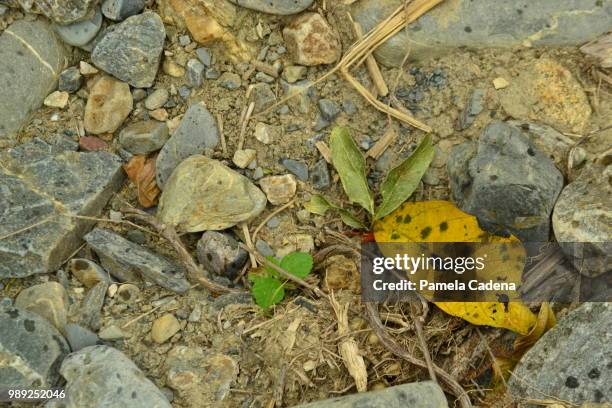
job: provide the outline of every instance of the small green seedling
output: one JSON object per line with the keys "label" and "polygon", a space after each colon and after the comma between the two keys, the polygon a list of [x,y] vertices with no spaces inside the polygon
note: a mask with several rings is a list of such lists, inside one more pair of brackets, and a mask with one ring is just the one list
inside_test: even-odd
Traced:
{"label": "small green seedling", "polygon": [[[338,173],[344,190],[351,202],[358,204],[368,212],[370,224],[392,212],[411,196],[418,186],[422,177],[430,165],[434,155],[434,151],[431,136],[427,135],[409,157],[388,173],[380,188],[381,198],[379,206],[375,205],[374,196],[368,185],[366,161],[346,127],[335,127],[330,137],[330,147],[333,165]],[[321,195],[315,195],[304,207],[313,214],[324,215],[330,209],[338,212],[343,222],[351,227],[359,229],[368,229],[367,225],[350,212],[335,205]]]}
{"label": "small green seedling", "polygon": [[[269,266],[265,266],[264,268],[249,274],[249,279],[253,284],[251,292],[256,302],[262,309],[266,310],[271,306],[280,302],[284,299],[285,293],[285,288],[292,287],[290,283],[285,279],[275,270]],[[313,266],[313,257],[307,253],[301,252],[293,252],[288,254],[279,260],[273,257],[267,257],[268,261],[272,262],[291,274],[302,279],[306,278],[312,270]]]}

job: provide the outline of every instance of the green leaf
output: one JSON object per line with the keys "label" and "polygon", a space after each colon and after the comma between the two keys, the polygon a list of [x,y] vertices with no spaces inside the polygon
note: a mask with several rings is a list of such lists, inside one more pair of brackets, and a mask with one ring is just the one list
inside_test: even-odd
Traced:
{"label": "green leaf", "polygon": [[270,277],[256,277],[251,291],[254,298],[257,304],[264,309],[268,308],[272,305],[276,304],[283,300],[285,293],[282,283],[278,279]]}
{"label": "green leaf", "polygon": [[311,255],[307,253],[301,252],[293,252],[286,255],[281,261],[280,266],[288,272],[300,278],[304,278],[312,271],[313,265],[313,259]]}
{"label": "green leaf", "polygon": [[367,226],[360,221],[357,217],[348,211],[337,206],[331,203],[324,197],[320,195],[315,195],[311,197],[310,201],[304,204],[304,207],[310,212],[319,215],[325,215],[329,209],[334,209],[338,212],[343,222],[349,226],[359,229],[367,229]]}
{"label": "green leaf", "polygon": [[434,151],[431,136],[427,135],[412,154],[411,156],[389,172],[381,187],[382,198],[383,198],[381,205],[377,208],[374,220],[379,219],[391,213],[410,197],[418,186],[421,179],[428,168],[434,156]]}
{"label": "green leaf", "polygon": [[333,164],[340,177],[344,189],[350,201],[357,203],[367,210],[370,214],[374,214],[374,200],[366,179],[366,163],[364,158],[353,139],[350,135],[348,129],[343,127],[335,127],[330,137],[330,146]]}
{"label": "green leaf", "polygon": [[[267,276],[275,278],[279,278],[279,273],[275,270],[269,266],[265,266],[265,270],[267,274]],[[266,258],[269,262],[279,266],[281,265],[281,261],[273,256],[266,256]]]}

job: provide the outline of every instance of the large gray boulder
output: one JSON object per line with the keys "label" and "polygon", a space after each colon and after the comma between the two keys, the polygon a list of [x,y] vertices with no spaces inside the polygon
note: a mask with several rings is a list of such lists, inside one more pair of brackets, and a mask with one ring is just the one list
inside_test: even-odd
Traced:
{"label": "large gray boulder", "polygon": [[75,217],[82,216],[98,216],[113,193],[118,190],[124,179],[120,157],[104,152],[83,153],[64,149],[64,145],[51,145],[37,138],[30,142],[0,153],[0,237],[5,238],[0,241],[0,278],[27,276],[56,270],[81,243],[81,237],[93,225],[92,221]]}
{"label": "large gray boulder", "polygon": [[557,325],[540,338],[536,343],[522,358],[516,367],[508,383],[509,391],[515,396],[521,398],[548,399],[552,397],[578,405],[588,402],[602,403],[612,401],[612,369],[612,349],[610,345],[610,329],[612,325],[612,303],[600,302],[602,303],[585,303],[559,320]]}
{"label": "large gray boulder", "polygon": [[56,385],[59,378],[58,368],[62,360],[70,351],[67,343],[58,330],[43,318],[34,313],[12,307],[0,308],[0,365],[0,389],[33,388],[48,388]]}
{"label": "large gray boulder", "polygon": [[55,89],[59,75],[65,66],[66,51],[61,42],[49,24],[43,21],[29,21],[21,20],[10,25],[0,36],[0,139],[19,130],[31,113],[41,106],[45,97]]}
{"label": "large gray boulder", "polygon": [[550,216],[554,205],[563,185],[563,177],[550,158],[543,153],[524,135],[520,129],[503,122],[493,122],[485,128],[477,143],[469,142],[458,145],[451,151],[447,165],[449,174],[452,198],[462,210],[477,217],[482,227],[490,232],[503,235],[509,232],[515,235],[524,242],[543,242],[548,241],[550,230]]}
{"label": "large gray boulder", "polygon": [[[540,0],[535,2],[523,1],[458,0],[444,2],[390,39],[376,50],[375,54],[379,62],[389,66],[399,66],[409,48],[411,59],[421,59],[441,55],[459,47],[478,48],[489,48],[494,47],[509,48],[526,45],[537,46],[570,46],[583,44],[610,30],[610,21],[612,14],[612,1],[580,0]],[[352,15],[368,32],[400,6],[404,4],[403,0],[359,0],[353,7]]]}
{"label": "large gray boulder", "polygon": [[93,408],[127,407],[134,408],[168,408],[172,407],[164,395],[124,353],[109,346],[97,345],[84,348],[77,352],[70,354],[63,362],[60,369],[61,374],[67,381],[65,386],[66,398],[62,400],[52,400],[45,405],[46,408],[80,408],[84,407]]}
{"label": "large gray boulder", "polygon": [[440,386],[435,383],[430,381],[425,382],[407,383],[387,388],[383,390],[356,394],[352,394],[306,404],[300,405],[294,408],[376,408],[380,407],[391,408],[447,408],[448,404],[445,396]]}

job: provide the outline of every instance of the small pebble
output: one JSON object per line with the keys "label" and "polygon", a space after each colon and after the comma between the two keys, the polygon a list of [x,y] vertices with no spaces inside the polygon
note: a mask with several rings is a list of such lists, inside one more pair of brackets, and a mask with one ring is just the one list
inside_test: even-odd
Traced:
{"label": "small pebble", "polygon": [[205,75],[206,79],[210,79],[214,80],[220,78],[221,75],[220,72],[213,68],[209,68],[208,70],[207,68]]}
{"label": "small pebble", "polygon": [[277,228],[280,224],[280,218],[277,216],[275,216],[271,218],[266,224],[267,227],[273,229]]}
{"label": "small pebble", "polygon": [[357,112],[357,108],[353,101],[349,100],[344,100],[342,103],[342,107],[344,111],[347,115],[353,115]]}
{"label": "small pebble", "polygon": [[212,56],[208,48],[203,47],[201,48],[196,49],[196,54],[198,58],[201,62],[203,64],[207,67],[210,67],[212,64]]}
{"label": "small pebble", "polygon": [[261,239],[258,239],[255,244],[256,249],[264,256],[274,256],[274,252],[270,246],[267,242]]}
{"label": "small pebble", "polygon": [[242,168],[246,168],[256,157],[257,152],[253,149],[244,149],[242,150],[237,150],[234,154],[233,158],[233,162],[237,167]]}
{"label": "small pebble", "polygon": [[229,72],[225,72],[220,76],[218,80],[223,88],[230,90],[234,90],[239,88],[241,84],[241,80],[239,74]]}
{"label": "small pebble", "polygon": [[169,96],[169,92],[164,88],[159,88],[152,92],[145,100],[145,107],[149,110],[154,110],[160,108],[164,106],[168,100]]}
{"label": "small pebble", "polygon": [[179,44],[184,47],[190,44],[191,42],[191,40],[189,36],[187,35],[182,35],[180,36],[179,37]]}
{"label": "small pebble", "polygon": [[282,165],[293,174],[301,181],[307,181],[309,172],[308,171],[308,166],[303,162],[291,159],[282,159]]}
{"label": "small pebble", "polygon": [[99,70],[90,64],[84,61],[80,61],[79,70],[80,68],[80,73],[85,76],[98,74]]}
{"label": "small pebble", "polygon": [[174,315],[168,313],[157,319],[153,323],[151,330],[151,337],[156,343],[161,344],[165,342],[178,332],[180,331],[180,324]]}
{"label": "small pebble", "polygon": [[49,95],[45,98],[43,104],[48,107],[50,107],[62,109],[66,106],[68,102],[69,96],[68,92],[60,91],[55,91]]}
{"label": "small pebble", "polygon": [[76,324],[69,323],[64,327],[65,333],[65,337],[68,342],[70,346],[72,351],[75,352],[89,346],[92,346],[97,344],[99,340],[98,336],[93,332],[88,329]]}
{"label": "small pebble", "polygon": [[82,84],[82,77],[81,73],[77,67],[71,67],[61,72],[58,81],[58,90],[70,93],[73,93],[79,90]]}
{"label": "small pebble", "polygon": [[195,59],[190,59],[186,65],[187,85],[193,88],[199,88],[202,84],[205,67],[199,60]]}
{"label": "small pebble", "polygon": [[120,328],[115,325],[111,325],[99,331],[98,336],[100,339],[110,341],[124,339],[130,336]]}
{"label": "small pebble", "polygon": [[331,181],[328,167],[327,163],[324,159],[320,159],[313,167],[311,173],[311,180],[314,188],[318,190],[325,190],[331,186]]}
{"label": "small pebble", "polygon": [[288,203],[295,195],[297,188],[297,184],[293,175],[288,174],[281,176],[270,176],[262,178],[259,182],[262,190],[266,195],[269,202],[274,205],[280,205]]}
{"label": "small pebble", "polygon": [[503,89],[509,86],[509,82],[504,78],[502,77],[498,77],[493,80],[493,85],[496,90]]}
{"label": "small pebble", "polygon": [[341,111],[339,107],[335,102],[328,99],[320,99],[318,102],[318,106],[322,116],[326,120],[332,123]]}
{"label": "small pebble", "polygon": [[131,241],[138,244],[144,244],[146,241],[146,237],[143,231],[136,229],[132,229],[134,230],[129,230],[126,235],[127,238]]}

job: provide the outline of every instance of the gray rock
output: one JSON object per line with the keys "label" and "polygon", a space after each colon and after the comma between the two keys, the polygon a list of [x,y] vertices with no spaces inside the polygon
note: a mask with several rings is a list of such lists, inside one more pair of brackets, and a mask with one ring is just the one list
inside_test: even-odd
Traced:
{"label": "gray rock", "polygon": [[192,88],[199,88],[202,84],[205,67],[199,60],[195,59],[190,59],[186,65],[186,78],[188,86]]}
{"label": "gray rock", "polygon": [[85,348],[68,356],[61,365],[60,372],[67,382],[65,387],[67,399],[50,401],[44,408],[119,407],[128,405],[133,408],[172,408],[164,395],[124,353],[109,346],[97,345]]}
{"label": "gray rock", "polygon": [[70,67],[60,73],[58,86],[58,90],[73,93],[77,91],[81,88],[83,78],[78,67]]}
{"label": "gray rock", "polygon": [[126,235],[127,238],[131,241],[137,244],[141,245],[146,243],[146,237],[143,231],[136,229],[132,229],[134,230],[129,230]]}
{"label": "gray rock", "polygon": [[261,82],[269,84],[275,82],[275,78],[267,74],[262,72],[258,72],[255,76],[255,80],[259,82]]}
{"label": "gray rock", "polygon": [[207,68],[205,75],[206,79],[216,79],[220,78],[221,74],[220,72],[213,68],[209,68],[208,70]]}
{"label": "gray rock", "polygon": [[92,61],[97,67],[125,82],[137,88],[147,88],[153,85],[158,69],[165,38],[165,29],[161,19],[156,13],[148,11],[141,14],[130,17],[118,24],[109,27],[94,48],[91,55]]}
{"label": "gray rock", "polygon": [[59,24],[69,24],[83,20],[90,16],[93,8],[98,2],[98,0],[81,0],[77,1],[73,0],[16,0],[26,12],[40,12],[50,19]]}
{"label": "gray rock", "polygon": [[156,178],[158,186],[163,189],[166,181],[170,176],[175,167],[185,159],[190,156],[201,153],[206,149],[214,149],[219,142],[219,133],[215,119],[202,102],[190,106],[184,116],[179,126],[161,150],[156,161]]}
{"label": "gray rock", "polygon": [[221,86],[229,90],[233,90],[238,89],[241,85],[241,79],[239,75],[235,73],[229,72],[225,72],[220,76],[218,80]]}
{"label": "gray rock", "polygon": [[220,162],[201,155],[195,155],[188,158],[178,165],[168,180],[160,198],[157,216],[161,222],[177,227],[179,231],[194,232],[209,230],[224,230],[244,221],[250,220],[262,212],[266,204],[266,196],[249,179],[226,166]]}
{"label": "gray rock", "polygon": [[[499,3],[486,0],[460,0],[456,2],[445,2],[429,12],[387,41],[376,50],[375,55],[380,63],[390,66],[399,66],[409,48],[412,60],[438,56],[459,47],[478,48],[502,47],[507,48],[522,46],[527,42],[532,46],[564,46],[581,45],[608,31],[610,27],[609,23],[612,12],[612,3],[587,0],[547,0],[534,3],[521,3],[511,2]],[[390,14],[395,9],[403,4],[402,0],[368,0],[355,3],[352,12],[353,18],[363,26],[366,33]]]}
{"label": "gray rock", "polygon": [[274,251],[267,242],[261,239],[258,239],[255,244],[256,249],[264,256],[274,256]]}
{"label": "gray rock", "polygon": [[55,29],[64,42],[70,45],[79,47],[84,46],[94,39],[98,33],[102,25],[103,18],[100,9],[96,8],[94,13],[90,18],[67,25],[56,25]]}
{"label": "gray rock", "polygon": [[92,221],[74,218],[73,216],[98,216],[113,193],[118,190],[124,179],[121,159],[107,152],[90,152],[58,151],[56,147],[37,139],[30,142],[0,153],[0,189],[2,196],[0,203],[0,236],[11,234],[26,227],[37,226],[0,241],[0,277],[21,277],[54,271],[81,245],[80,237],[91,228]]}
{"label": "gray rock", "polygon": [[101,281],[91,288],[88,291],[82,301],[80,306],[78,320],[80,324],[97,332],[102,327],[102,309],[109,283],[106,281]]}
{"label": "gray rock", "polygon": [[559,320],[556,325],[541,337],[532,348],[527,351],[516,367],[508,383],[509,392],[520,398],[546,399],[552,397],[578,405],[588,402],[600,403],[612,401],[612,369],[612,356],[609,337],[612,324],[612,303],[584,303]]}
{"label": "gray rock", "polygon": [[466,107],[461,116],[459,122],[459,130],[464,130],[468,128],[475,120],[478,114],[482,113],[483,107],[483,103],[485,92],[483,89],[474,89],[471,94],[468,102]]}
{"label": "gray rock", "polygon": [[105,0],[102,4],[102,12],[106,18],[115,21],[120,21],[137,14],[143,10],[145,4],[145,0]]}
{"label": "gray rock", "polygon": [[342,108],[347,115],[353,115],[357,112],[357,108],[352,100],[344,100],[342,103]]}
{"label": "gray rock", "polygon": [[57,35],[48,24],[41,20],[33,21],[20,20],[9,26],[0,36],[0,87],[2,91],[0,95],[0,140],[19,130],[31,113],[42,105],[43,101],[56,87],[57,79],[65,64],[66,50]]}
{"label": "gray rock", "polygon": [[318,106],[322,116],[326,120],[332,123],[341,111],[340,107],[333,101],[328,99],[320,99],[318,102]]}
{"label": "gray rock", "polygon": [[313,127],[314,132],[318,132],[328,127],[331,123],[327,120],[324,118],[322,114],[317,114]]}
{"label": "gray rock", "polygon": [[169,132],[168,127],[165,122],[151,120],[133,123],[124,128],[120,133],[119,138],[120,145],[126,150],[135,155],[143,155],[161,149],[169,138]]}
{"label": "gray rock", "polygon": [[294,408],[376,408],[380,407],[393,408],[402,408],[406,407],[415,408],[447,408],[448,404],[443,391],[436,383],[429,381],[424,382],[408,383],[390,387],[383,390],[348,395],[301,405]]}
{"label": "gray rock", "polygon": [[308,166],[303,162],[291,159],[283,159],[282,164],[286,169],[296,176],[299,180],[303,181],[307,181],[309,175]]}
{"label": "gray rock", "polygon": [[321,190],[325,190],[331,186],[331,180],[329,171],[327,163],[324,159],[320,159],[313,167],[311,173],[311,181],[315,189]]}
{"label": "gray rock", "polygon": [[66,339],[68,342],[72,351],[75,352],[80,350],[86,347],[93,346],[97,344],[99,340],[97,335],[93,332],[77,324],[70,323],[65,326],[65,331]]}
{"label": "gray rock", "polygon": [[14,306],[21,310],[26,310],[42,317],[52,324],[62,333],[67,322],[68,297],[65,289],[59,282],[47,282],[29,287],[22,290],[15,299]]}
{"label": "gray rock", "polygon": [[196,50],[196,54],[198,58],[206,67],[210,67],[212,64],[212,54],[211,54],[209,49],[207,48],[202,47],[197,49]]}
{"label": "gray rock", "polygon": [[278,15],[288,15],[300,13],[312,5],[313,0],[230,0],[230,2],[243,7],[261,12]]}
{"label": "gray rock", "polygon": [[541,152],[537,148],[519,129],[502,122],[493,122],[484,129],[477,144],[469,142],[456,146],[449,156],[448,167],[452,196],[462,210],[474,215],[478,218],[481,226],[492,233],[503,234],[510,232],[525,242],[543,242],[548,241],[550,229],[550,216],[555,202],[563,185],[563,177],[552,161]]}
{"label": "gray rock", "polygon": [[268,108],[275,102],[276,98],[275,94],[272,89],[270,85],[265,83],[259,83],[252,86],[252,91],[253,101],[255,102],[254,113],[260,112]]}
{"label": "gray rock", "polygon": [[[609,181],[612,174],[612,166],[606,167],[595,165],[584,169],[576,180],[566,186],[561,193],[554,208],[552,219],[553,227],[555,236],[567,257],[571,259],[577,270],[585,276],[596,277],[612,270],[612,265],[610,257],[612,253],[612,244],[610,240],[610,227],[612,223],[612,187]],[[578,245],[570,243],[583,243]]]}
{"label": "gray rock", "polygon": [[279,227],[281,222],[280,218],[277,216],[275,216],[266,222],[266,226],[269,228],[274,229]]}
{"label": "gray rock", "polygon": [[189,36],[187,35],[182,35],[180,36],[179,37],[179,44],[184,47],[185,47],[191,43],[191,40]]}
{"label": "gray rock", "polygon": [[544,153],[555,162],[558,168],[564,168],[571,147],[575,144],[575,140],[563,134],[551,127],[543,124],[516,120],[507,121],[507,123],[519,129]]}
{"label": "gray rock", "polygon": [[10,306],[0,308],[0,351],[3,357],[0,361],[0,388],[4,389],[13,388],[47,388],[56,385],[59,378],[58,368],[60,363],[70,350],[60,332],[43,318],[33,313],[18,309]]}
{"label": "gray rock", "polygon": [[197,257],[201,265],[207,270],[215,274],[226,277],[230,279],[235,279],[246,262],[248,255],[244,249],[240,248],[238,242],[230,234],[214,231],[206,231],[197,244]]}
{"label": "gray rock", "polygon": [[145,107],[149,110],[154,110],[163,107],[168,101],[170,95],[167,89],[163,88],[158,88],[149,95],[147,97],[145,100]]}
{"label": "gray rock", "polygon": [[295,113],[306,114],[310,112],[310,106],[311,98],[315,96],[314,89],[312,86],[312,82],[308,80],[301,80],[291,84],[281,79],[280,83],[286,97],[293,96],[287,102],[290,107]]}
{"label": "gray rock", "polygon": [[108,230],[96,228],[84,237],[90,247],[96,252],[104,268],[111,274],[121,281],[135,282],[141,279],[155,283],[167,289],[178,293],[182,293],[188,290],[190,285],[184,278],[184,272],[181,266],[163,257]]}

